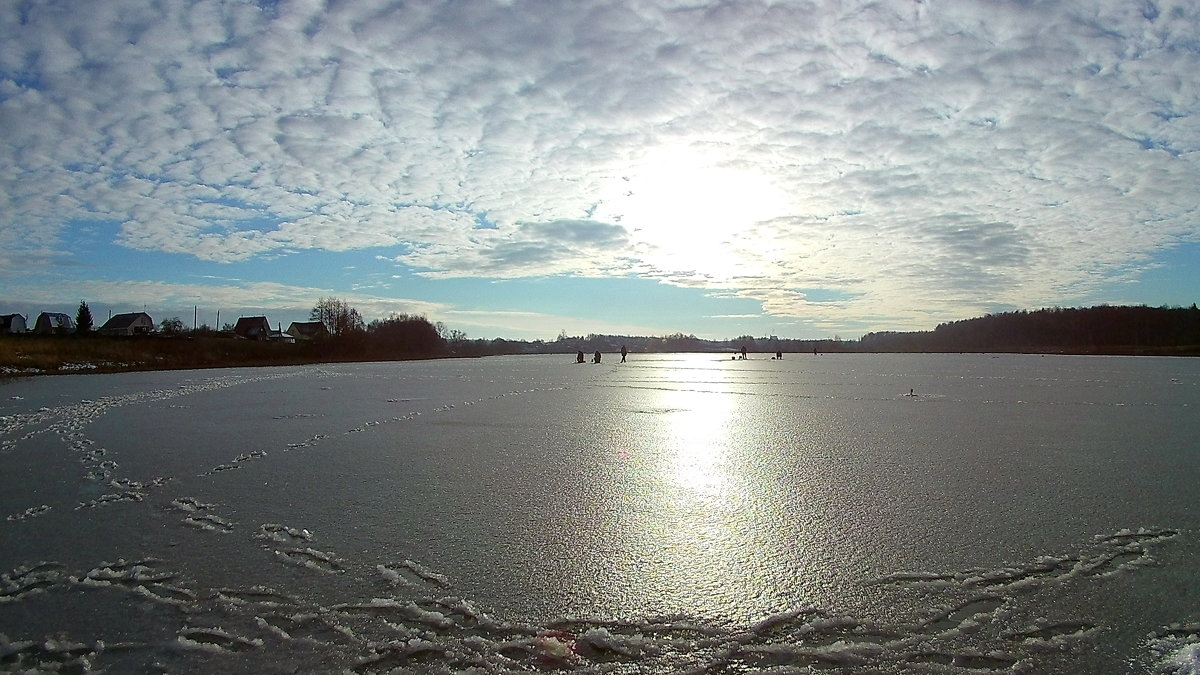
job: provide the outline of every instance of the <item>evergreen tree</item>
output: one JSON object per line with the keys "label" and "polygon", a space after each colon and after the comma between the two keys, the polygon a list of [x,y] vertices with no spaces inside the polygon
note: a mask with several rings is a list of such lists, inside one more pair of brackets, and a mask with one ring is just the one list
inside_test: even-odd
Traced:
{"label": "evergreen tree", "polygon": [[75,321],[77,334],[86,336],[92,332],[94,324],[92,315],[89,307],[86,302],[81,300]]}

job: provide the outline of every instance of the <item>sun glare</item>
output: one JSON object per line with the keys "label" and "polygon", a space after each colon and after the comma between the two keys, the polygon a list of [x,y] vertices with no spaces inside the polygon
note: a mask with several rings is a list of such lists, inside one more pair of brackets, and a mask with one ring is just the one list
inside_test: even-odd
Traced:
{"label": "sun glare", "polygon": [[725,492],[727,480],[724,466],[729,419],[733,413],[728,394],[684,390],[664,393],[663,404],[681,410],[673,414],[670,428],[674,452],[670,476],[675,486],[682,490],[684,498],[691,499],[700,496],[718,498]]}
{"label": "sun glare", "polygon": [[741,237],[748,226],[784,214],[787,202],[785,194],[764,175],[746,169],[729,167],[696,151],[662,151],[649,157],[613,183],[597,215],[603,219],[621,223],[630,229],[634,239],[645,247],[644,253],[647,261],[664,269],[695,272],[719,279],[757,273],[752,260],[743,254]]}

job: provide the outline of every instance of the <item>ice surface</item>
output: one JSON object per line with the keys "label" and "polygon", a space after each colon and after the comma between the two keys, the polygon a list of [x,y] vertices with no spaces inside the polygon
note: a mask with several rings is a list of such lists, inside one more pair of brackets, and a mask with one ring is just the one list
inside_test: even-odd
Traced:
{"label": "ice surface", "polygon": [[1199,544],[1193,530],[1200,366],[1195,360],[1008,356],[831,355],[730,361],[706,355],[635,356],[626,364],[574,365],[569,356],[114,375],[80,375],[9,381],[0,391],[0,671],[144,672],[687,672],[1077,673],[1081,672],[1197,673]]}

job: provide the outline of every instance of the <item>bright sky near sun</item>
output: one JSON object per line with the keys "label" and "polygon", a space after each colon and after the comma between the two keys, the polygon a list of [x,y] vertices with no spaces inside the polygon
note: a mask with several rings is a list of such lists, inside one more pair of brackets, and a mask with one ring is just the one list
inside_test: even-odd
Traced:
{"label": "bright sky near sun", "polygon": [[86,299],[100,323],[111,312],[137,311],[211,324],[264,313],[273,325],[303,319],[320,296],[344,298],[370,320],[393,312],[418,313],[474,337],[553,338],[560,332],[853,338],[872,330],[918,330],[991,312],[1099,304],[1189,305],[1200,299],[1200,9],[1195,0],[885,0],[880,2],[715,0],[430,0],[170,0],[7,0],[0,7],[0,313],[73,312]]}

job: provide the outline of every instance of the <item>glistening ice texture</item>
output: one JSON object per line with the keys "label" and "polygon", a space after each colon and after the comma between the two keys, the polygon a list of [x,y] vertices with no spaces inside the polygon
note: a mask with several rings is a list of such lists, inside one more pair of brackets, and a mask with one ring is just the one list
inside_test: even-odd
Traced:
{"label": "glistening ice texture", "polygon": [[628,363],[573,364],[571,355],[221,371],[68,376],[9,381],[0,393],[0,670],[67,669],[77,672],[524,672],[551,669],[627,673],[807,672],[962,673],[1190,672],[1200,639],[1195,498],[1200,362],[1182,359],[927,355],[788,355],[784,358],[634,354]]}

